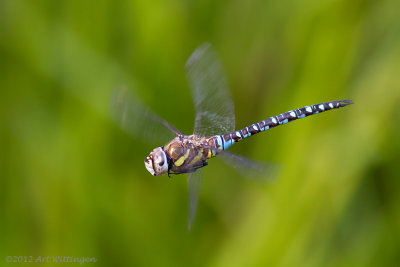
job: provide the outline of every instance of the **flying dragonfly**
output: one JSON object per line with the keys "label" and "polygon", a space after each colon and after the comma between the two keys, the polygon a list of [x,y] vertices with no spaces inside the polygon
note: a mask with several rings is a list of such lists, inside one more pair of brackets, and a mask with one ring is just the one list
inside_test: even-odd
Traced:
{"label": "flying dragonfly", "polygon": [[[342,100],[325,102],[296,109],[268,118],[239,130],[235,130],[235,121],[234,106],[221,63],[215,51],[210,44],[206,43],[196,48],[185,64],[185,70],[190,86],[196,113],[195,117],[193,134],[187,136],[153,112],[135,96],[125,89],[115,90],[111,98],[113,116],[124,129],[136,136],[141,136],[149,140],[154,140],[158,137],[172,135],[172,140],[152,150],[144,161],[146,169],[154,176],[188,174],[189,196],[189,214],[188,227],[191,228],[196,211],[198,197],[203,173],[202,168],[208,165],[208,160],[217,156],[221,156],[236,165],[262,170],[263,168],[260,164],[226,151],[232,145],[246,138],[286,123],[315,114],[353,104],[352,100]],[[150,133],[145,129],[153,129]]]}

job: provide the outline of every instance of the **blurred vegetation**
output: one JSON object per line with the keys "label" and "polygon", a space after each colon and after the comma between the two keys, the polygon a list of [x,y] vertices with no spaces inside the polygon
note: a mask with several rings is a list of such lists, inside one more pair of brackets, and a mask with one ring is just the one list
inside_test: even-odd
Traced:
{"label": "blurred vegetation", "polygon": [[[97,266],[398,266],[400,261],[400,173],[398,169],[400,154],[400,16],[398,0],[369,1],[365,0],[291,1],[252,0],[248,1],[39,1],[3,0],[0,6],[0,266],[12,266],[4,260],[6,256],[66,256],[98,258]],[[231,151],[256,159],[284,164],[283,173],[273,183],[265,184],[242,179],[216,158],[206,168],[196,221],[191,232],[187,232],[187,188],[185,176],[151,177],[144,167],[143,159],[157,144],[147,144],[123,132],[110,118],[109,99],[112,88],[122,84],[136,89],[149,106],[185,133],[190,133],[193,125],[194,111],[183,67],[191,52],[203,41],[210,41],[221,56],[235,102],[238,128],[273,115],[306,105],[332,100],[353,99],[355,105],[294,122],[251,138],[233,147]]]}

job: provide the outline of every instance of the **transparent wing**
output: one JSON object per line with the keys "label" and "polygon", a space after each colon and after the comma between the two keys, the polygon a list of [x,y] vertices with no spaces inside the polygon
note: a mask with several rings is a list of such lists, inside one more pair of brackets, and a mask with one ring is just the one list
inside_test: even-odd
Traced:
{"label": "transparent wing", "polygon": [[221,151],[219,155],[220,158],[226,163],[238,172],[242,177],[253,180],[257,180],[267,182],[276,180],[279,176],[282,169],[282,165],[277,163],[272,163],[260,161],[257,161],[225,151]]}
{"label": "transparent wing", "polygon": [[190,173],[188,177],[188,184],[189,200],[188,221],[188,230],[190,231],[194,221],[196,213],[199,194],[201,189],[202,180],[203,174],[203,169],[199,169],[193,173]]}
{"label": "transparent wing", "polygon": [[194,128],[194,133],[200,136],[209,136],[233,132],[235,125],[235,121],[234,106],[222,65],[217,54],[208,42],[199,46],[192,54],[186,63],[185,68],[186,74],[190,85],[196,113]]}
{"label": "transparent wing", "polygon": [[114,89],[111,95],[110,106],[112,117],[122,129],[134,136],[151,143],[163,143],[171,139],[176,135],[181,134],[177,129],[152,111],[148,106],[141,102],[138,96],[124,87],[121,87]]}

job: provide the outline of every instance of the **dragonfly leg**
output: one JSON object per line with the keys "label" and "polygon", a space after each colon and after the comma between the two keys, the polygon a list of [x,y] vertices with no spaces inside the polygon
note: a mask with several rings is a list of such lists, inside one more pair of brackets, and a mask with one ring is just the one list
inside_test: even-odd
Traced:
{"label": "dragonfly leg", "polygon": [[191,168],[180,171],[168,171],[168,176],[170,176],[170,174],[175,174],[175,175],[188,173],[192,173],[196,171],[198,169],[204,167],[208,165],[208,162],[207,161],[203,161],[202,163],[201,161],[201,164],[194,166]]}

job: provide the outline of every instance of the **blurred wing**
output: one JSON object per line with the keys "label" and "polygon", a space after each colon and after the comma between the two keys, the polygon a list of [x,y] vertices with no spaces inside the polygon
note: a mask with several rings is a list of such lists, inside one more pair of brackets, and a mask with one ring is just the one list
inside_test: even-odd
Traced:
{"label": "blurred wing", "polygon": [[111,112],[113,118],[121,128],[135,137],[139,137],[144,140],[153,143],[163,143],[168,140],[172,139],[176,135],[181,134],[180,131],[166,121],[150,110],[148,106],[141,102],[138,96],[137,96],[123,87],[115,89],[112,93],[110,103]]}
{"label": "blurred wing", "polygon": [[216,53],[208,42],[199,46],[192,54],[186,63],[185,68],[186,74],[190,85],[196,113],[194,129],[194,133],[200,136],[209,136],[233,132],[235,125],[235,121],[234,106],[222,65]]}
{"label": "blurred wing", "polygon": [[188,179],[189,202],[188,219],[188,230],[190,231],[191,228],[193,224],[196,213],[198,201],[198,199],[201,188],[203,174],[203,170],[202,169],[198,169],[198,170],[194,172],[189,174]]}
{"label": "blurred wing", "polygon": [[238,172],[242,177],[253,180],[259,180],[264,182],[276,180],[279,175],[281,171],[282,167],[280,164],[275,163],[271,163],[259,161],[255,161],[245,157],[225,151],[221,151],[218,155],[222,160]]}

